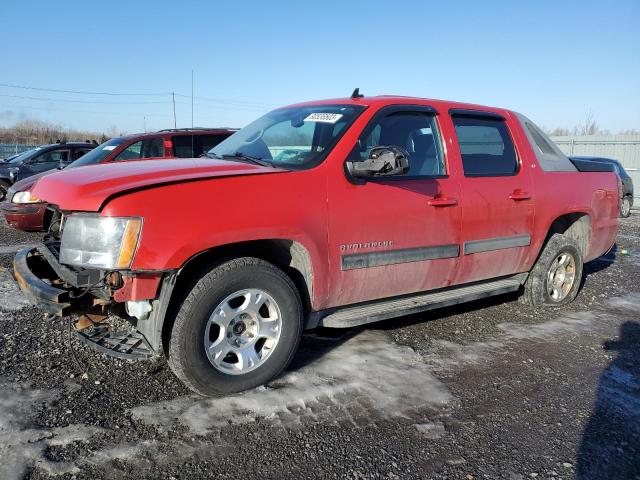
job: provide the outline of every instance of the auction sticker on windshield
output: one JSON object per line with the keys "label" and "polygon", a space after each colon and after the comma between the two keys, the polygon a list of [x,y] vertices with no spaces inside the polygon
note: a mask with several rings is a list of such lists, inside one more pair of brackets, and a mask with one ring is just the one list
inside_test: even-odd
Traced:
{"label": "auction sticker on windshield", "polygon": [[305,118],[303,122],[310,122],[327,123],[334,124],[344,115],[333,113],[312,113]]}

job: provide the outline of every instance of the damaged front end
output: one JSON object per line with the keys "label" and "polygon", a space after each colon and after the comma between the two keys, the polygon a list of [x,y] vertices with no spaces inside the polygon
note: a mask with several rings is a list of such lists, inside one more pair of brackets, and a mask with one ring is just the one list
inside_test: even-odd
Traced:
{"label": "damaged front end", "polygon": [[133,272],[127,269],[91,268],[84,266],[74,266],[61,263],[61,242],[58,224],[52,224],[52,228],[40,247],[20,250],[14,258],[14,274],[22,291],[28,299],[50,315],[59,317],[71,316],[80,340],[107,355],[130,359],[142,359],[154,356],[162,351],[162,324],[175,279],[175,272]]}

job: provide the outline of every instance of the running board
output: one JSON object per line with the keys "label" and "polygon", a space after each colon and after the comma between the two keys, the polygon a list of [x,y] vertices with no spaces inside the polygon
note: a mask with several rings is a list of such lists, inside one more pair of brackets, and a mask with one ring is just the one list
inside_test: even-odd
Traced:
{"label": "running board", "polygon": [[389,299],[376,302],[341,308],[327,315],[320,319],[319,326],[331,328],[348,328],[369,323],[467,302],[506,293],[517,291],[526,277],[526,274],[497,280],[450,288],[433,292],[422,293],[407,297]]}

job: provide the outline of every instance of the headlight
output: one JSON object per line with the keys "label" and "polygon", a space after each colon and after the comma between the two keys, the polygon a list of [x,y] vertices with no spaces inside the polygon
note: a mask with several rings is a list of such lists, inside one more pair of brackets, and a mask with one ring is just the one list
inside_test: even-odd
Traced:
{"label": "headlight", "polygon": [[29,203],[37,203],[41,201],[38,197],[32,195],[30,191],[19,192],[15,193],[11,199],[11,202],[20,204]]}
{"label": "headlight", "polygon": [[142,227],[142,219],[133,217],[104,217],[88,214],[71,214],[64,221],[60,250],[60,262],[66,264],[86,267],[108,269],[125,269],[130,267],[137,247]]}

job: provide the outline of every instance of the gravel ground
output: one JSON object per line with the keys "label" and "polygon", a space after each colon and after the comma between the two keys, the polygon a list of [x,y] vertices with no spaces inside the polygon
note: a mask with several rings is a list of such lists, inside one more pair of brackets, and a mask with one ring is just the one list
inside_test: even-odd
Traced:
{"label": "gravel ground", "polygon": [[511,295],[454,308],[408,317],[348,331],[320,331],[304,336],[300,352],[288,372],[270,385],[244,394],[213,400],[192,396],[174,377],[163,361],[133,363],[104,357],[78,344],[69,333],[67,320],[49,320],[22,299],[8,273],[15,246],[36,243],[40,235],[19,233],[0,224],[0,479],[70,479],[343,478],[523,479],[527,478],[640,479],[640,284],[640,215],[621,221],[616,251],[587,265],[584,286],[575,302],[563,308],[536,310],[519,304]]}

